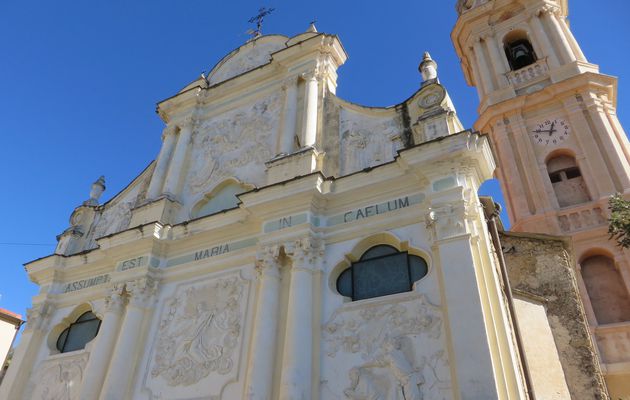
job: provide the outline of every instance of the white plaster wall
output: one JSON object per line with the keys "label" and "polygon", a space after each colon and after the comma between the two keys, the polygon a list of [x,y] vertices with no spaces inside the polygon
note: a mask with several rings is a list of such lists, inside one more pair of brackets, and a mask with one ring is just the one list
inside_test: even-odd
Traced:
{"label": "white plaster wall", "polygon": [[14,338],[16,333],[16,326],[6,321],[0,320],[0,362],[4,361],[11,347]]}
{"label": "white plaster wall", "polygon": [[548,400],[558,400],[571,398],[557,350],[544,306],[527,299],[515,298],[515,305],[526,355],[533,383],[536,398]]}
{"label": "white plaster wall", "polygon": [[208,77],[210,84],[213,85],[239,75],[271,61],[271,53],[286,47],[287,38],[283,36],[270,35],[245,44],[230,54],[215,67]]}

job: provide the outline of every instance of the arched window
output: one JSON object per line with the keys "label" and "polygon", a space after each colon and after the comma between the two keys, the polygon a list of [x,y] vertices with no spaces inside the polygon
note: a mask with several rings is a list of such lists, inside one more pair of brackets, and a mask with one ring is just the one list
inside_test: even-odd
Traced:
{"label": "arched window", "polygon": [[526,33],[521,31],[514,31],[504,39],[504,49],[510,66],[513,71],[523,68],[536,62],[537,58],[532,45],[528,38]]}
{"label": "arched window", "polygon": [[426,275],[428,271],[427,263],[420,257],[411,255],[406,252],[400,252],[392,246],[384,245],[378,245],[367,250],[361,257],[359,261],[353,263],[349,268],[342,272],[337,281],[337,291],[344,296],[349,297],[354,301],[411,291],[414,283]]}
{"label": "arched window", "polygon": [[101,320],[97,318],[95,314],[90,311],[83,314],[73,323],[60,334],[56,343],[57,350],[63,353],[79,350],[84,348],[86,344],[92,340],[97,334],[101,324]]}
{"label": "arched window", "polygon": [[590,197],[579,168],[576,163],[573,157],[565,155],[561,155],[552,158],[547,161],[547,169],[551,183],[560,207],[565,207],[573,205],[580,204],[590,201]]}
{"label": "arched window", "polygon": [[599,255],[588,258],[581,263],[581,272],[594,313],[599,324],[604,324],[630,321],[630,297],[624,283],[621,275],[615,266],[614,260],[609,257]]}

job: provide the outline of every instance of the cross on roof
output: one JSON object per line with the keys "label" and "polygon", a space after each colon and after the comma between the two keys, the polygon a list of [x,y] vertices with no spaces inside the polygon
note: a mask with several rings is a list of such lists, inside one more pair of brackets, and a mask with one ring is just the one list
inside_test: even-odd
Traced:
{"label": "cross on roof", "polygon": [[249,33],[253,35],[254,38],[258,37],[262,35],[262,26],[264,17],[272,13],[276,9],[272,8],[261,7],[258,11],[257,15],[249,19],[248,23],[256,23],[257,26],[255,30],[250,30]]}

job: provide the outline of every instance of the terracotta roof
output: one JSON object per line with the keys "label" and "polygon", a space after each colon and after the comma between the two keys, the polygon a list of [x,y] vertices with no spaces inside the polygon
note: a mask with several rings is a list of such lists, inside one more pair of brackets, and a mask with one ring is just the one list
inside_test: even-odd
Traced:
{"label": "terracotta roof", "polygon": [[0,308],[0,319],[7,319],[12,323],[17,326],[21,325],[24,321],[21,315],[12,312],[2,308]]}

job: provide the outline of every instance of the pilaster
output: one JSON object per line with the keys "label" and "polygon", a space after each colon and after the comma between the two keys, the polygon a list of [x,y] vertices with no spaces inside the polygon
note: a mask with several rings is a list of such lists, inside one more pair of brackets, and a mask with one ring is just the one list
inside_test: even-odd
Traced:
{"label": "pilaster", "polygon": [[477,271],[472,250],[471,236],[466,226],[464,205],[462,201],[449,202],[448,199],[434,199],[427,220],[427,226],[434,239],[434,248],[439,260],[438,272],[441,276],[443,288],[443,302],[449,306],[446,313],[453,350],[451,355],[458,392],[454,397],[462,399],[490,399],[507,398],[504,391],[499,391],[499,385],[485,322],[489,316],[485,315],[480,295],[483,285]]}
{"label": "pilaster", "polygon": [[254,336],[251,349],[251,358],[248,368],[247,391],[245,398],[253,400],[271,400],[277,340],[280,293],[280,279],[279,246],[273,245],[261,248],[258,252],[256,259],[256,269],[258,273],[258,294],[255,320],[254,325]]}
{"label": "pilaster", "polygon": [[174,199],[176,199],[185,161],[192,135],[196,127],[197,122],[193,117],[189,116],[177,124],[179,128],[179,133],[174,151],[171,159],[170,164],[164,185],[164,194]]}
{"label": "pilaster", "polygon": [[545,51],[547,59],[548,65],[551,68],[556,68],[560,66],[560,63],[555,50],[550,41],[545,31],[541,21],[540,16],[541,10],[533,13],[529,21],[529,25],[532,29],[533,34],[535,39],[539,44],[541,48]]}
{"label": "pilaster", "polygon": [[319,273],[321,260],[323,253],[323,244],[316,238],[308,236],[294,241],[285,245],[285,250],[291,261],[290,280],[286,334],[280,386],[280,400],[308,399],[312,397],[313,366],[313,316],[314,308],[313,283],[314,275]]}
{"label": "pilaster", "polygon": [[286,79],[283,85],[286,93],[282,134],[280,142],[279,154],[290,154],[294,151],[297,121],[298,86],[297,77],[294,76]]}
{"label": "pilaster", "polygon": [[109,290],[109,294],[105,301],[105,309],[100,328],[94,344],[91,347],[90,356],[83,375],[80,397],[81,400],[98,400],[106,374],[120,328],[120,322],[126,301],[124,291],[124,284],[116,284]]}
{"label": "pilaster", "polygon": [[5,399],[21,399],[35,365],[37,354],[40,351],[47,333],[50,317],[52,313],[52,307],[47,301],[42,303],[34,304],[33,307],[27,310],[27,322],[26,327],[21,336],[20,343],[15,352],[10,367],[7,371],[0,386],[0,398]]}
{"label": "pilaster", "polygon": [[143,338],[142,329],[148,308],[153,304],[158,287],[158,281],[151,277],[143,277],[125,284],[125,290],[129,300],[118,339],[101,394],[100,400],[118,400],[126,398],[133,378],[136,365],[134,361],[140,358],[138,352],[144,348],[140,344]]}
{"label": "pilaster", "polygon": [[575,55],[563,31],[557,18],[557,14],[559,13],[559,8],[555,6],[547,5],[538,10],[538,14],[542,16],[542,21],[552,33],[552,38],[556,39],[556,45],[561,60],[566,64],[572,63],[577,60]]}
{"label": "pilaster", "polygon": [[316,68],[315,70],[301,75],[305,82],[305,104],[303,122],[303,134],[302,147],[310,147],[316,145],[317,135],[319,87],[319,73]]}
{"label": "pilaster", "polygon": [[164,131],[162,136],[163,144],[157,159],[147,194],[147,199],[154,199],[161,195],[165,177],[167,172],[169,163],[171,158],[176,137],[176,128],[173,126],[167,126]]}

